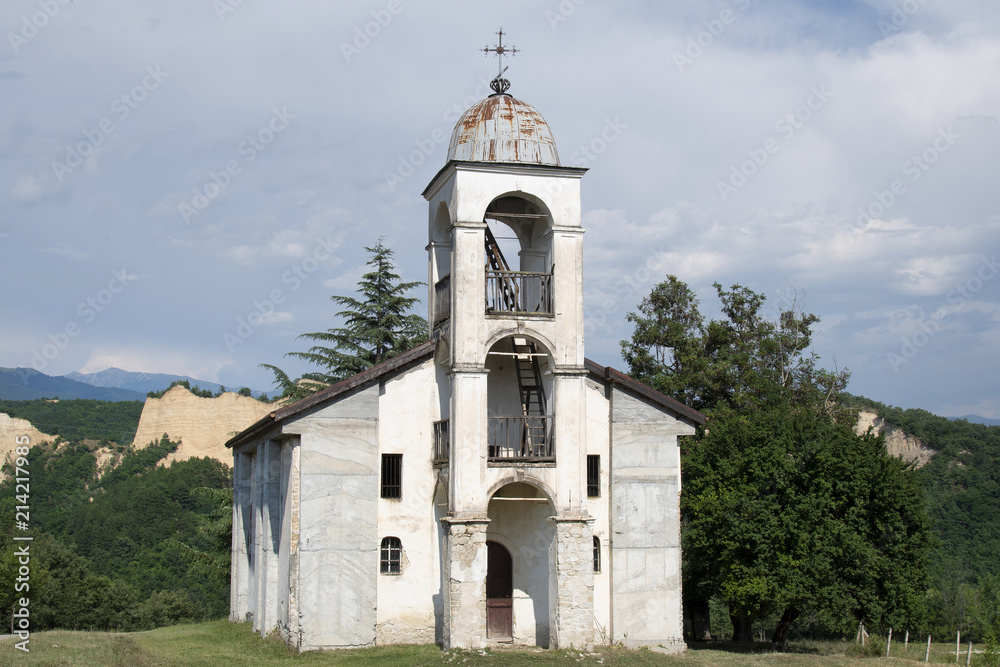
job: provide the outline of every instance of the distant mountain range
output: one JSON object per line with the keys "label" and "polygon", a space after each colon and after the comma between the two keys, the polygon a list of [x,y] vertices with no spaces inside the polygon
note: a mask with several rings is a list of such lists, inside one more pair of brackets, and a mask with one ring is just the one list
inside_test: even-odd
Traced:
{"label": "distant mountain range", "polygon": [[[222,385],[193,378],[188,376],[154,373],[131,372],[112,367],[102,371],[87,374],[76,372],[72,372],[63,377],[96,387],[125,389],[145,394],[151,391],[158,391],[168,388],[172,382],[187,380],[192,388],[196,386],[204,390],[218,392]],[[237,391],[241,387],[230,387],[226,390]]]}
{"label": "distant mountain range", "polygon": [[145,393],[122,388],[104,387],[97,387],[65,377],[53,377],[28,368],[0,368],[0,399],[11,400],[30,400],[43,398],[76,399],[91,399],[105,401],[122,401],[145,400]]}
{"label": "distant mountain range", "polygon": [[976,423],[991,426],[1000,426],[1000,420],[986,418],[976,415],[966,415],[961,417],[948,417],[949,420],[965,420],[971,423]]}
{"label": "distant mountain range", "polygon": [[[0,400],[30,400],[42,398],[77,399],[91,399],[105,401],[144,401],[148,392],[164,390],[176,381],[187,380],[192,388],[196,387],[216,393],[223,385],[179,375],[131,372],[116,368],[109,368],[103,371],[88,374],[73,372],[63,376],[49,376],[30,368],[0,368]],[[236,391],[241,387],[230,387],[226,390]],[[253,396],[259,396],[262,392],[254,391]]]}

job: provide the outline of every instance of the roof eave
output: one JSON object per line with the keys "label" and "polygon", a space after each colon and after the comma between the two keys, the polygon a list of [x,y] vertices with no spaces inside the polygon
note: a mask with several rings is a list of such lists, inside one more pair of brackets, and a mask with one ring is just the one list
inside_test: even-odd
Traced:
{"label": "roof eave", "polygon": [[370,368],[289,405],[280,408],[272,412],[226,442],[225,447],[231,448],[241,445],[273,426],[280,425],[289,418],[297,416],[327,401],[358,388],[380,380],[390,373],[403,370],[433,355],[436,348],[436,340],[431,339]]}
{"label": "roof eave", "polygon": [[698,425],[704,425],[707,420],[707,416],[695,409],[646,385],[623,373],[609,366],[605,367],[589,359],[585,359],[585,367],[591,375],[604,382],[620,385],[690,420]]}

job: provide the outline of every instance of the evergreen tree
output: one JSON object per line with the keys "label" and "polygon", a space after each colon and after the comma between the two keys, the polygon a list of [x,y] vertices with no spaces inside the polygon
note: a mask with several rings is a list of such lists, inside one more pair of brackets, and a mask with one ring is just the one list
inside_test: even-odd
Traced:
{"label": "evergreen tree", "polygon": [[402,282],[392,261],[393,252],[384,246],[381,237],[375,246],[365,248],[372,255],[367,264],[373,268],[361,278],[356,297],[332,295],[331,300],[345,309],[335,314],[344,320],[344,325],[324,331],[302,334],[297,337],[318,343],[305,352],[291,352],[286,355],[308,361],[321,369],[306,373],[297,381],[293,380],[281,369],[269,364],[261,364],[275,374],[276,383],[286,399],[297,399],[336,383],[394,356],[426,340],[427,324],[425,319],[409,311],[419,299],[404,295],[424,282]]}

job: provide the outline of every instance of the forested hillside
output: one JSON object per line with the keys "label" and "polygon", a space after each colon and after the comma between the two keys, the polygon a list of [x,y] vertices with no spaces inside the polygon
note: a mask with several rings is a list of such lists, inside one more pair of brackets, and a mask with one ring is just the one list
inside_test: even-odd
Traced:
{"label": "forested hillside", "polygon": [[68,440],[91,440],[102,442],[130,443],[136,432],[143,406],[142,401],[102,401],[90,399],[54,400],[0,400],[0,413],[27,420],[38,430]]}
{"label": "forested hillside", "polygon": [[[116,468],[101,475],[95,446],[77,441],[61,441],[22,448],[13,463],[21,469],[15,475],[29,478],[28,489],[16,483],[13,467],[6,465],[7,480],[0,484],[0,529],[4,534],[4,548],[0,555],[0,613],[10,616],[15,595],[29,595],[33,629],[142,629],[187,620],[215,619],[227,615],[229,600],[229,560],[231,513],[231,470],[217,459],[191,459],[160,468],[156,464],[178,447],[165,439],[142,449],[125,448]],[[30,591],[14,593],[18,562],[12,537],[32,535]],[[27,531],[15,523],[17,505],[30,505]]]}
{"label": "forested hillside", "polygon": [[954,633],[957,628],[981,637],[990,632],[1000,633],[1000,428],[940,417],[923,410],[892,407],[872,400],[846,394],[841,398],[846,404],[871,409],[893,425],[920,439],[938,452],[920,472],[923,479],[928,513],[933,521],[938,542],[931,559],[932,589],[929,595],[930,626],[940,635]]}

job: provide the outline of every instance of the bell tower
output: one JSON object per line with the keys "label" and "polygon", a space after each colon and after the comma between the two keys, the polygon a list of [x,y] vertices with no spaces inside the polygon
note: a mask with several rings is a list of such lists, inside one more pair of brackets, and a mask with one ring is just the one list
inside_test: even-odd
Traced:
{"label": "bell tower", "polygon": [[[422,193],[429,203],[429,327],[439,343],[437,360],[442,383],[442,414],[448,414],[436,430],[448,500],[443,558],[446,571],[445,642],[448,646],[478,647],[502,631],[499,620],[479,611],[486,595],[487,541],[515,539],[499,530],[517,517],[536,522],[528,531],[534,554],[544,551],[537,580],[537,594],[549,600],[548,618],[534,621],[548,625],[548,643],[559,646],[588,644],[593,636],[592,606],[593,576],[591,569],[591,518],[582,507],[586,498],[586,413],[582,278],[581,178],[587,169],[561,166],[552,131],[537,110],[507,93],[511,83],[501,77],[505,69],[490,83],[494,93],[467,110],[453,130],[446,163]],[[505,544],[516,560],[524,551],[521,544]],[[497,55],[515,51],[502,46],[503,31]]]}

